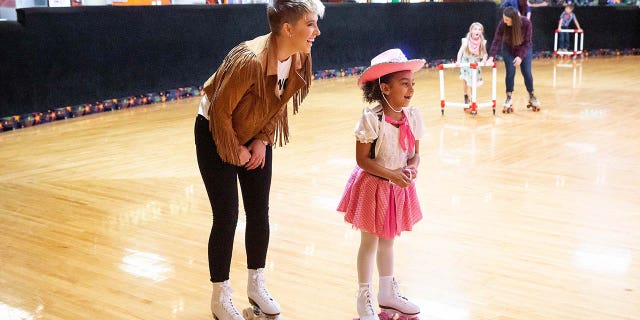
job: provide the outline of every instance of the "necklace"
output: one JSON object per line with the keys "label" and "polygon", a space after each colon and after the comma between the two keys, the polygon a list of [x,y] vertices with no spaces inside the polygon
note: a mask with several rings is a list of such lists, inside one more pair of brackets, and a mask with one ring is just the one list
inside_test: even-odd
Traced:
{"label": "necklace", "polygon": [[399,109],[401,110],[396,110],[389,102],[386,98],[385,94],[382,91],[381,82],[381,78],[378,78],[378,84],[380,88],[381,92],[381,94],[383,98],[387,104],[394,112],[398,113],[402,112],[402,108]]}
{"label": "necklace", "polygon": [[396,110],[389,102],[386,98],[386,97],[383,93],[382,95],[385,101],[391,110],[392,110],[397,113],[398,113],[402,112],[402,108],[399,109],[401,110]]}

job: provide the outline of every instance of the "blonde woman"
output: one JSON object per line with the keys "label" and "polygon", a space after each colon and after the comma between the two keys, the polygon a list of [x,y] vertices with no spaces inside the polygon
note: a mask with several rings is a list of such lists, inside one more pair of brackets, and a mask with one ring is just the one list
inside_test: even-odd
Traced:
{"label": "blonde woman", "polygon": [[213,222],[208,245],[210,280],[213,284],[211,310],[215,320],[244,320],[230,298],[232,290],[229,284],[230,268],[235,231],[238,218],[238,181],[240,185],[246,217],[245,244],[247,257],[248,279],[247,294],[250,302],[264,315],[275,318],[281,313],[280,307],[265,287],[264,269],[269,241],[269,198],[272,170],[272,147],[274,143],[284,144],[288,142],[287,102],[292,99],[294,115],[308,93],[312,75],[311,64],[311,49],[316,38],[320,33],[317,20],[324,15],[324,5],[318,0],[274,0],[267,10],[271,33],[239,44],[229,52],[218,69],[204,84],[204,92],[195,123],[195,140],[198,164],[213,212]]}

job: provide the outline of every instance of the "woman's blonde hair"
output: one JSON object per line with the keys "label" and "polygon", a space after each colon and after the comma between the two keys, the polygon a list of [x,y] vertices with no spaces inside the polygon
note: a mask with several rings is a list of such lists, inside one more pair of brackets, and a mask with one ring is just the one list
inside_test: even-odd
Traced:
{"label": "woman's blonde hair", "polygon": [[474,27],[480,27],[481,30],[480,37],[479,55],[482,56],[486,55],[487,53],[484,35],[484,28],[482,24],[478,22],[475,22],[470,25],[469,30],[466,37],[467,45],[466,49],[466,54],[470,55],[472,54],[469,50],[468,44],[471,39],[471,33]]}
{"label": "woman's blonde hair", "polygon": [[325,8],[323,3],[319,0],[275,0],[267,7],[267,15],[271,32],[275,35],[279,35],[281,28],[284,23],[294,24],[308,13],[317,13],[319,17],[323,17]]}

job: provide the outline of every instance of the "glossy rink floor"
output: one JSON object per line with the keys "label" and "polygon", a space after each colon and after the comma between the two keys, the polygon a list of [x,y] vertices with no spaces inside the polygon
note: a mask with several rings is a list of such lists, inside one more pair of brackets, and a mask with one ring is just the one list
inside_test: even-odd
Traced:
{"label": "glossy rink floor", "polygon": [[[475,118],[463,113],[460,108],[447,108],[441,117],[437,69],[422,69],[416,76],[417,89],[412,102],[421,108],[428,129],[421,141],[421,165],[417,186],[425,219],[396,241],[396,274],[404,294],[422,307],[421,319],[466,320],[474,319],[529,320],[640,319],[640,203],[638,192],[640,177],[640,110],[637,106],[640,86],[640,56],[576,60],[537,60],[533,63],[536,92],[543,105],[540,113],[525,111],[526,94],[520,73],[516,74],[515,113],[507,115],[482,107]],[[210,319],[207,242],[211,221],[210,208],[196,164],[192,130],[198,98],[117,111],[0,133],[0,319]],[[353,127],[364,105],[353,77],[316,81],[299,114],[291,117],[292,143],[275,151],[271,206],[272,234],[267,266],[267,286],[282,306],[284,319],[350,319],[356,316],[355,301],[357,286],[355,259],[360,235],[343,222],[335,207],[355,162]],[[234,300],[239,307],[247,307],[243,214],[236,236],[231,278]],[[461,84],[454,70],[445,71],[447,100],[462,102]],[[504,65],[498,64],[498,101],[504,101]],[[479,102],[489,98],[491,73],[485,70],[485,85],[479,90]]]}

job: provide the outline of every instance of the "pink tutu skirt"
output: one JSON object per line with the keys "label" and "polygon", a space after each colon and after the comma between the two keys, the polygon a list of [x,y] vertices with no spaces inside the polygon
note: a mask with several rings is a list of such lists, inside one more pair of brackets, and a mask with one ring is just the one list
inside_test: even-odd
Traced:
{"label": "pink tutu skirt", "polygon": [[338,207],[337,211],[346,213],[344,219],[358,229],[385,239],[392,239],[403,231],[410,231],[415,223],[422,219],[422,215],[414,183],[404,189],[385,180],[370,174],[360,168],[356,167],[351,174]]}

